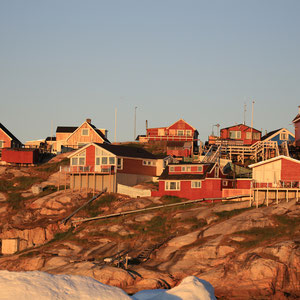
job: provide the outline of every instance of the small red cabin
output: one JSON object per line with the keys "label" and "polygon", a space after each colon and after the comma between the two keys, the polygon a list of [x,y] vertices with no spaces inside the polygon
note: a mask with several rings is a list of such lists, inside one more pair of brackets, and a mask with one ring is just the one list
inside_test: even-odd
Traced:
{"label": "small red cabin", "polygon": [[27,164],[25,165],[37,164],[39,161],[39,150],[37,149],[23,148],[6,148],[2,149],[2,161],[4,161],[11,164]]}
{"label": "small red cabin", "polygon": [[224,128],[220,130],[220,139],[222,140],[226,140],[233,143],[243,145],[251,145],[261,140],[261,131],[243,124],[240,124],[225,128]]}

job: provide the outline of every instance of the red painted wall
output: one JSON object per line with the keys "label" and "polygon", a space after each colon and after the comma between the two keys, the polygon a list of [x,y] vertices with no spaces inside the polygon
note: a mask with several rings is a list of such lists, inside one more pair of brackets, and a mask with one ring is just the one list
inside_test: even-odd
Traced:
{"label": "red painted wall", "polygon": [[[223,139],[229,139],[229,131],[241,131],[241,139],[234,139],[232,140],[238,141],[242,141],[244,145],[249,145],[253,144],[258,141],[260,141],[260,138],[258,139],[254,139],[252,140],[246,139],[246,132],[251,132],[251,128],[242,124],[240,125],[238,125],[227,128],[221,129],[220,134],[220,138]],[[261,132],[253,128],[252,131],[254,133],[260,133],[260,137],[261,137]]]}
{"label": "red painted wall", "polygon": [[295,129],[295,140],[296,146],[300,146],[300,119],[298,122],[294,123]]}
{"label": "red painted wall", "polygon": [[165,181],[159,181],[159,191],[152,191],[152,196],[158,196],[160,197],[166,195],[171,195],[192,200],[206,198],[213,198],[222,197],[222,194],[221,179],[206,179],[202,181],[202,187],[199,189],[195,188],[191,188],[191,181],[181,181],[181,186],[180,191],[165,191]]}
{"label": "red painted wall", "polygon": [[38,149],[28,150],[16,150],[8,148],[4,148],[3,150],[2,148],[2,160],[8,163],[27,164],[34,164],[38,163],[39,157],[39,153]]}
{"label": "red painted wall", "polygon": [[287,180],[300,181],[300,163],[295,162],[285,159],[281,159],[282,164],[281,171],[281,179],[283,180]]}
{"label": "red painted wall", "polygon": [[86,165],[89,166],[95,166],[95,146],[92,145],[86,148]]}
{"label": "red painted wall", "polygon": [[156,166],[147,166],[143,165],[143,160],[141,159],[137,159],[123,158],[123,168],[122,170],[118,170],[118,173],[137,174],[153,176],[156,176]]}
{"label": "red painted wall", "polygon": [[11,139],[6,135],[8,134],[4,133],[0,128],[0,140],[3,141],[4,141],[4,146],[2,147],[9,148],[11,147]]}
{"label": "red painted wall", "polygon": [[180,149],[182,150],[176,149],[178,150],[167,149],[167,155],[175,156],[179,156],[182,157],[180,156],[186,157],[191,156],[192,152],[191,149]]}
{"label": "red painted wall", "polygon": [[250,189],[251,187],[251,185],[252,179],[236,179],[236,188],[239,189]]}

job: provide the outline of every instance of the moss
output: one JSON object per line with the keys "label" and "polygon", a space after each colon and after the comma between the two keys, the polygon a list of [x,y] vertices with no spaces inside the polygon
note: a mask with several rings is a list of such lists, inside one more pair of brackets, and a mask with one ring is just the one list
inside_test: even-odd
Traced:
{"label": "moss", "polygon": [[242,213],[248,210],[254,209],[254,207],[248,207],[246,208],[236,209],[228,211],[222,211],[213,213],[218,216],[221,219],[225,219],[223,220],[229,219],[234,216]]}
{"label": "moss", "polygon": [[8,193],[8,198],[7,200],[9,204],[13,210],[17,210],[23,207],[23,202],[24,198],[22,197],[20,193],[10,192],[12,193]]}

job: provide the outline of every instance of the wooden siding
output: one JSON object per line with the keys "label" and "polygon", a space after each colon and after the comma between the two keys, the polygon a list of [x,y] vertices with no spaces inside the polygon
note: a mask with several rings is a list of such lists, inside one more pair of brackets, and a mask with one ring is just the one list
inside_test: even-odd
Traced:
{"label": "wooden siding", "polygon": [[300,181],[300,161],[299,163],[295,162],[285,159],[281,159],[282,163],[281,176],[281,180],[285,181],[285,180],[289,181],[290,180]]}
{"label": "wooden siding", "polygon": [[12,146],[11,143],[12,139],[1,129],[0,130],[0,141],[3,141],[3,148],[10,148]]}

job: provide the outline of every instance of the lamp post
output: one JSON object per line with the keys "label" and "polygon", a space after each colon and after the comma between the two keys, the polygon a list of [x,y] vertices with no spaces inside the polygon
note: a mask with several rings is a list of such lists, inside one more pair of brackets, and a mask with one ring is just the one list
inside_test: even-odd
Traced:
{"label": "lamp post", "polygon": [[134,115],[134,142],[136,138],[136,114],[137,106],[135,106]]}

